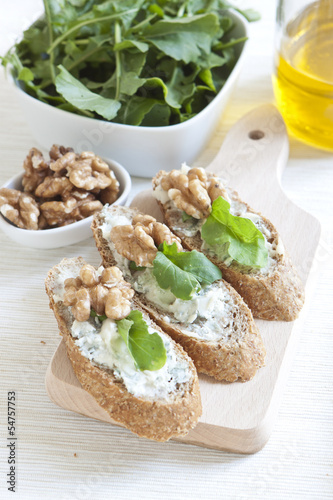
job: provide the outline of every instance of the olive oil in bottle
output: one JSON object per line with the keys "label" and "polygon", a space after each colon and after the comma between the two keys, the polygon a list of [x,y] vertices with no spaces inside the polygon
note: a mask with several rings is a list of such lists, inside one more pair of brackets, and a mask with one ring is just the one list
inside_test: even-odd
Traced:
{"label": "olive oil in bottle", "polygon": [[324,149],[333,150],[333,0],[321,0],[311,4],[294,19],[287,24],[284,35],[281,41],[280,50],[276,57],[276,68],[273,82],[277,103],[290,132],[300,139],[310,144]]}

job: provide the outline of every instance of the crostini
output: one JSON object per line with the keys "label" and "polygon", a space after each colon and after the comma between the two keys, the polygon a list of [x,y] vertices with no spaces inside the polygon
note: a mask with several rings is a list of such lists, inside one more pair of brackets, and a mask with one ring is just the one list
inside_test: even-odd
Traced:
{"label": "crostini", "polygon": [[183,246],[189,250],[195,249],[204,253],[222,271],[224,279],[230,283],[243,298],[251,310],[254,317],[267,320],[278,320],[291,321],[296,319],[304,303],[304,288],[278,233],[272,223],[241,200],[236,192],[225,185],[222,179],[200,168],[191,168],[184,164],[180,170],[173,170],[169,172],[161,171],[153,178],[153,195],[158,202],[163,214],[165,223],[181,240]]}
{"label": "crostini", "polygon": [[97,247],[102,257],[104,266],[117,265],[123,273],[126,280],[131,283],[141,307],[147,311],[157,324],[187,351],[199,372],[230,382],[250,380],[264,363],[265,348],[250,311],[238,293],[222,279],[220,270],[200,252],[188,252],[183,250],[179,239],[166,226],[132,208],[116,206],[106,206],[93,218],[92,227]]}
{"label": "crostini", "polygon": [[124,281],[121,271],[116,267],[101,267],[97,269],[87,264],[82,258],[62,259],[64,260],[50,270],[46,279],[46,290],[72,365],[75,373],[83,388],[92,395],[100,406],[106,410],[113,420],[121,424],[139,436],[158,441],[166,441],[172,438],[185,435],[196,425],[202,410],[198,379],[194,364],[184,350],[156,325],[135,300],[134,293],[129,283]]}

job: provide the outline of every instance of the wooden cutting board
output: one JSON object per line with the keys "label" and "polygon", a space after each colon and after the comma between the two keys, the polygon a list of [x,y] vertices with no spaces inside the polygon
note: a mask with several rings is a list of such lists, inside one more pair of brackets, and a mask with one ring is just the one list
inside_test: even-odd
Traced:
{"label": "wooden cutting board", "polygon": [[[199,376],[203,408],[203,414],[196,428],[179,441],[221,450],[253,454],[264,446],[270,435],[291,365],[298,337],[302,330],[302,323],[306,314],[306,305],[311,294],[311,269],[320,235],[320,225],[316,219],[292,203],[286,196],[281,188],[280,177],[288,158],[288,138],[283,120],[273,105],[265,105],[247,114],[229,131],[217,155],[207,169],[216,172],[226,179],[228,184],[239,192],[241,198],[269,218],[278,229],[306,287],[307,300],[299,318],[294,322],[269,322],[261,320],[256,321],[267,349],[266,366],[258,371],[253,380],[245,383],[222,383],[203,375]],[[46,374],[46,389],[52,401],[64,408],[90,417],[117,425],[82,387],[76,378],[66,354],[65,345],[61,342],[51,361]],[[159,209],[150,191],[144,191],[133,200],[132,205],[155,216],[160,217]]]}

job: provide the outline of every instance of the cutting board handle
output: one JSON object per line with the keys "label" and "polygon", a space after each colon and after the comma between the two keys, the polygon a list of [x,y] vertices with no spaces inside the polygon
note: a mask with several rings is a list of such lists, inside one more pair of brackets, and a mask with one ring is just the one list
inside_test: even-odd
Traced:
{"label": "cutting board handle", "polygon": [[[226,179],[226,184],[237,188],[241,197],[244,189],[244,198],[251,204],[255,202],[258,195],[257,184],[269,191],[280,187],[281,174],[287,162],[289,151],[289,141],[284,121],[275,106],[271,104],[265,104],[249,112],[234,125],[227,134],[220,149],[211,163],[207,166],[207,170],[215,173]],[[246,168],[246,182],[244,182],[244,164]]]}

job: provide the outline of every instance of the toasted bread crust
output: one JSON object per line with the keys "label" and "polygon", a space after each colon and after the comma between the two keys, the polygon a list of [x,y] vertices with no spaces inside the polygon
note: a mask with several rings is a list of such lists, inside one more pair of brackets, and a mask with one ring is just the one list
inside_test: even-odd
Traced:
{"label": "toasted bread crust", "polygon": [[[150,302],[141,294],[136,293],[136,298],[143,309],[147,311],[154,321],[178,343],[183,347],[193,360],[198,372],[204,373],[217,379],[230,382],[251,380],[258,369],[263,366],[266,352],[262,339],[254,322],[251,312],[237,292],[226,281],[220,280],[227,289],[236,305],[235,310],[239,330],[238,334],[227,340],[215,341],[208,341],[196,338],[183,333],[184,324],[169,323],[163,319],[164,315]],[[103,216],[99,213],[94,216],[91,228],[92,228],[97,248],[102,258],[104,266],[116,265],[116,262],[108,243],[103,237],[100,226],[103,222]],[[108,210],[115,215],[134,215],[139,213],[136,209],[113,206]]]}
{"label": "toasted bread crust", "polygon": [[[86,358],[81,352],[70,332],[70,313],[62,304],[54,301],[52,286],[53,281],[58,271],[57,265],[49,273],[46,280],[46,290],[50,300],[50,307],[53,311],[57,320],[60,332],[65,342],[68,357],[71,362],[74,372],[85,390],[92,395],[100,406],[107,411],[111,418],[139,436],[158,441],[166,441],[174,437],[186,435],[197,423],[202,411],[198,378],[192,361],[179,345],[174,344],[175,349],[178,354],[187,358],[192,376],[191,381],[187,383],[184,391],[171,397],[167,400],[153,400],[136,397],[128,392],[124,384],[116,378],[111,370],[95,365]],[[132,307],[140,310],[145,314],[140,305],[134,302]],[[160,331],[157,325],[153,325],[156,331]],[[83,259],[77,259],[84,263]]]}
{"label": "toasted bread crust", "polygon": [[[223,276],[242,297],[252,312],[253,316],[260,319],[282,321],[292,321],[297,318],[304,303],[304,287],[293,265],[289,256],[286,252],[276,258],[276,265],[273,272],[265,275],[245,273],[233,267],[225,265],[223,261],[205,251],[202,247],[203,240],[198,232],[194,237],[185,236],[181,231],[176,229],[175,211],[171,209],[168,203],[164,204],[158,201],[165,223],[181,240],[184,247],[189,250],[195,249],[204,253],[222,272]],[[249,212],[259,215],[272,235],[272,239],[277,243],[279,238],[277,230],[270,221],[254,210],[240,199],[237,192],[233,191],[232,196],[234,200],[243,203]],[[161,174],[157,174],[153,181],[153,189],[158,185]]]}

